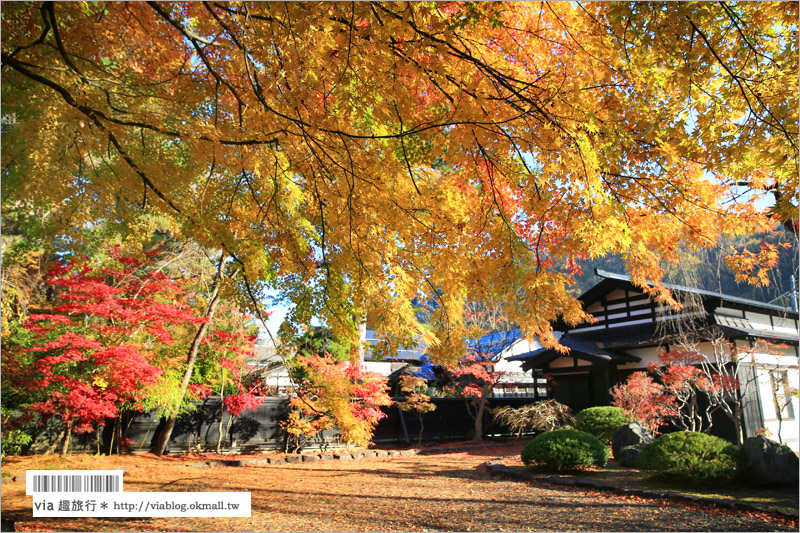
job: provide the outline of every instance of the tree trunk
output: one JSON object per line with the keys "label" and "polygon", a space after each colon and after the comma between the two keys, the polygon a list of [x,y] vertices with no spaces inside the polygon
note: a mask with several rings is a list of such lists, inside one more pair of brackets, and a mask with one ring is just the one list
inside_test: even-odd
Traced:
{"label": "tree trunk", "polygon": [[62,458],[66,456],[69,446],[70,438],[73,425],[73,421],[71,419],[67,424],[64,436],[61,447],[60,456]]}
{"label": "tree trunk", "polygon": [[43,455],[49,455],[53,454],[58,446],[59,441],[61,441],[64,436],[64,432],[66,431],[66,428],[62,428],[59,432],[57,436],[53,441],[48,447],[48,448]]}
{"label": "tree trunk", "polygon": [[363,370],[365,363],[365,356],[366,334],[367,326],[365,317],[359,324],[358,328],[359,338],[358,352],[359,360],[359,368]]}
{"label": "tree trunk", "polygon": [[[212,288],[212,295],[204,314],[206,321],[201,324],[192,342],[187,358],[186,368],[184,374],[179,395],[179,403],[183,402],[193,371],[200,345],[212,320],[219,301],[219,292],[224,262],[224,253],[220,258],[217,271]],[[167,417],[163,428],[151,450],[156,456],[162,456],[165,448],[170,438],[176,422],[176,416]]]}
{"label": "tree trunk", "polygon": [[474,426],[475,435],[474,436],[473,441],[478,442],[482,442],[483,438],[483,417],[486,407],[488,401],[487,397],[492,387],[490,384],[484,383],[482,387],[481,395],[478,401],[477,411],[475,415]]}
{"label": "tree trunk", "polygon": [[741,404],[737,404],[734,411],[735,417],[734,422],[736,430],[737,445],[740,446],[743,444],[744,440],[742,418],[742,413]]}
{"label": "tree trunk", "polygon": [[[229,416],[228,420],[224,434],[224,437],[227,439],[230,434],[231,427],[234,420],[234,416],[229,414]],[[231,448],[233,446],[234,442],[231,438],[230,444]]]}
{"label": "tree trunk", "polygon": [[473,441],[477,442],[481,442],[483,439],[482,432],[483,434],[483,415],[485,408],[486,402],[485,398],[482,397],[478,399],[478,405],[476,414],[474,422],[474,429],[475,433]]}
{"label": "tree trunk", "polygon": [[121,412],[115,420],[115,432],[117,437],[116,442],[116,454],[121,456],[122,450],[122,422],[121,417],[122,415]]}
{"label": "tree trunk", "polygon": [[224,366],[222,369],[222,382],[220,392],[220,416],[218,428],[218,439],[216,447],[216,453],[219,454],[221,453],[221,449],[223,438],[223,431],[224,409],[224,401],[225,373]]}

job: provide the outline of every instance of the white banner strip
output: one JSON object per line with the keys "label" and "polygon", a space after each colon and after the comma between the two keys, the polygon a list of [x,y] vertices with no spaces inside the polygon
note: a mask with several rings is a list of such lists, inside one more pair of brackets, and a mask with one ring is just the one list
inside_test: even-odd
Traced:
{"label": "white banner strip", "polygon": [[123,470],[27,470],[26,475],[26,495],[32,495],[39,493],[115,493],[123,492]]}
{"label": "white banner strip", "polygon": [[247,492],[144,492],[75,494],[77,493],[33,493],[33,517],[251,517],[251,494]]}

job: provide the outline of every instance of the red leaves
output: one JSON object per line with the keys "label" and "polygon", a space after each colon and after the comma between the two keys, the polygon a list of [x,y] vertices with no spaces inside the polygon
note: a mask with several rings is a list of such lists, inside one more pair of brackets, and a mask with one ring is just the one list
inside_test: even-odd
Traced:
{"label": "red leaves", "polygon": [[492,370],[492,364],[483,360],[483,356],[476,354],[472,354],[465,357],[458,366],[449,366],[445,367],[448,376],[451,380],[451,387],[456,392],[465,396],[478,397],[482,396],[485,388],[491,389],[497,381],[501,374]]}
{"label": "red leaves", "polygon": [[213,391],[212,387],[208,385],[192,384],[188,384],[187,390],[191,396],[192,396],[196,399],[202,399],[210,395]]}
{"label": "red leaves", "polygon": [[54,289],[58,301],[49,314],[32,315],[24,325],[34,341],[33,346],[21,353],[41,354],[31,366],[30,388],[50,393],[49,399],[34,404],[28,409],[48,417],[59,414],[78,432],[91,431],[94,424],[101,425],[106,417],[114,417],[122,404],[136,404],[143,386],[154,383],[161,374],[161,369],[151,363],[153,347],[170,345],[173,341],[169,326],[200,321],[182,300],[184,296],[179,285],[164,275],[149,268],[150,258],[146,255],[125,254],[117,248],[109,253],[115,261],[95,269],[86,264],[57,264],[47,273],[46,284]]}
{"label": "red leaves", "polygon": [[70,347],[79,350],[96,350],[101,348],[102,346],[99,342],[76,333],[66,332],[54,340],[46,343],[40,346],[34,347],[28,350],[34,352],[43,352],[56,350]]}
{"label": "red leaves", "polygon": [[[628,377],[627,382],[614,387],[611,392],[614,399],[612,404],[627,410],[635,418],[653,430],[670,419],[686,430],[701,431],[704,424],[710,425],[710,414],[714,408],[729,406],[728,402],[735,403],[740,384],[733,371],[727,368],[721,354],[721,345],[714,343],[715,356],[704,355],[696,348],[680,349],[662,352],[659,356],[660,362],[652,362],[647,365],[647,372],[660,379],[660,384],[643,372],[637,372]],[[700,393],[707,399],[707,406],[703,411],[697,398]]]}
{"label": "red leaves", "polygon": [[658,428],[666,423],[666,419],[674,414],[676,403],[674,398],[663,385],[656,382],[644,372],[633,372],[625,383],[619,384],[611,389],[612,405],[622,408],[631,413],[634,419],[642,423],[654,434],[658,434]]}
{"label": "red leaves", "polygon": [[250,409],[255,410],[264,402],[264,398],[260,396],[256,396],[250,392],[225,397],[223,401],[226,411],[235,416],[240,417],[242,412]]}

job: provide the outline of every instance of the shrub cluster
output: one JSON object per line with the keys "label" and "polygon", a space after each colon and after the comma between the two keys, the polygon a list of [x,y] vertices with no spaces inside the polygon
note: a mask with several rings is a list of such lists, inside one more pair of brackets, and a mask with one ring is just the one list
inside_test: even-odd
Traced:
{"label": "shrub cluster", "polygon": [[610,444],[614,434],[619,428],[631,421],[630,417],[626,411],[618,407],[610,406],[601,406],[584,409],[575,415],[575,427],[580,430],[591,434],[598,438],[607,444]]}
{"label": "shrub cluster", "polygon": [[524,464],[541,463],[557,470],[565,470],[585,466],[605,466],[609,457],[608,447],[601,441],[595,437],[585,432],[572,429],[558,429],[540,434],[531,440],[522,451],[521,457]]}
{"label": "shrub cluster", "polygon": [[653,471],[663,478],[700,484],[733,479],[741,463],[739,452],[732,444],[720,438],[696,432],[678,432],[662,435],[644,448],[637,458],[637,466],[643,469]]}

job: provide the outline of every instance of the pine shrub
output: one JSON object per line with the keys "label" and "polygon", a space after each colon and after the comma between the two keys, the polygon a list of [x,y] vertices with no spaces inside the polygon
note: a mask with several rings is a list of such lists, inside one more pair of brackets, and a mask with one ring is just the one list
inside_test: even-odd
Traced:
{"label": "pine shrub", "polygon": [[609,457],[608,447],[601,441],[589,433],[573,429],[559,429],[543,433],[535,437],[526,445],[521,454],[522,462],[527,465],[534,463],[543,464],[556,470],[562,470],[573,469],[584,466],[605,466]]}
{"label": "pine shrub", "polygon": [[645,447],[637,458],[637,466],[642,469],[653,471],[660,477],[671,480],[688,482],[694,484],[705,484],[733,479],[740,464],[739,452],[733,445],[721,438],[697,432],[677,432],[662,435]]}
{"label": "pine shrub", "polygon": [[601,406],[584,409],[575,415],[575,427],[580,430],[591,434],[598,438],[607,444],[610,444],[614,434],[619,428],[631,421],[630,417],[626,411],[618,407],[610,406]]}

